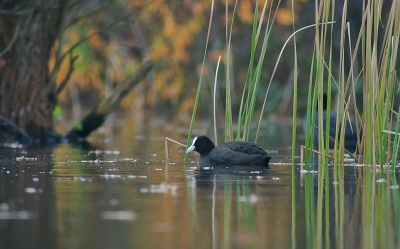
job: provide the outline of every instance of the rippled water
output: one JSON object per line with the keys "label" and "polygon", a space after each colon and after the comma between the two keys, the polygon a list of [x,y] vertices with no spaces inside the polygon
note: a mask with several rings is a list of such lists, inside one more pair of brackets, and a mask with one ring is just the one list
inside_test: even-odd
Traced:
{"label": "rippled water", "polygon": [[[317,176],[310,173],[300,174],[299,166],[294,166],[296,176],[292,192],[292,166],[288,166],[290,135],[290,127],[270,124],[263,132],[259,143],[270,151],[273,156],[271,169],[255,168],[233,168],[210,171],[198,170],[195,155],[191,153],[189,166],[183,165],[184,148],[169,142],[168,147],[170,162],[166,164],[164,145],[166,136],[185,143],[186,129],[162,120],[137,122],[131,119],[120,126],[112,126],[92,136],[88,143],[76,144],[62,144],[54,148],[43,149],[3,147],[0,151],[0,248],[327,248],[327,244],[334,248],[359,248],[363,247],[398,248],[399,222],[396,212],[399,195],[396,184],[383,178],[376,179],[375,193],[382,192],[386,203],[381,211],[379,206],[371,211],[366,203],[363,184],[357,167],[344,167],[343,192],[337,200],[338,185],[329,176],[324,211],[316,209],[318,199]],[[316,187],[308,187],[305,179],[307,175],[313,178]],[[368,217],[380,217],[370,225]],[[373,238],[372,242],[365,242],[365,238]],[[313,199],[313,205],[306,205]]]}

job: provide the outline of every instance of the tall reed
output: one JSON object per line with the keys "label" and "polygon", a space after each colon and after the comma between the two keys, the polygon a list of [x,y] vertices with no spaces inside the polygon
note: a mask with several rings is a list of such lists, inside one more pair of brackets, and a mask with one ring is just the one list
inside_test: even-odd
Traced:
{"label": "tall reed", "polygon": [[[212,0],[209,22],[207,34],[207,37],[204,51],[203,58],[202,66],[197,89],[196,94],[195,101],[193,109],[191,121],[189,129],[187,142],[186,147],[188,148],[190,144],[190,139],[192,135],[192,132],[196,115],[198,105],[198,101],[200,96],[200,92],[202,83],[202,79],[206,57],[210,34],[211,27],[213,16],[214,4],[214,0]],[[184,158],[184,162],[186,166],[187,158],[187,154],[185,152]]]}
{"label": "tall reed", "polygon": [[[382,34],[382,1],[365,1],[362,24],[360,30],[350,30],[347,20],[347,1],[344,1],[341,24],[339,57],[339,70],[337,75],[333,75],[332,60],[332,33],[328,37],[328,16],[334,16],[335,2],[327,0],[316,2],[316,27],[314,56],[310,76],[309,101],[307,111],[306,146],[309,152],[314,143],[314,123],[318,128],[318,149],[320,153],[319,163],[327,163],[326,155],[329,144],[328,134],[324,134],[324,131],[329,131],[331,110],[336,109],[337,113],[335,137],[331,137],[334,142],[334,161],[339,164],[343,163],[345,135],[345,124],[352,115],[357,123],[356,127],[351,127],[359,134],[362,129],[362,135],[358,139],[358,145],[359,163],[383,166],[392,160],[392,136],[382,131],[392,131],[393,112],[392,112],[396,87],[396,68],[400,30],[398,16],[400,12],[398,1],[393,1],[385,27]],[[355,100],[357,83],[363,81],[362,88],[363,98],[362,117],[356,105]],[[336,108],[331,107],[333,81],[337,88]],[[322,93],[326,93],[328,105],[324,115],[322,107]],[[350,38],[351,32],[359,34],[354,47]],[[351,59],[348,71],[345,66],[346,58]],[[359,72],[356,71],[358,64],[362,65]],[[312,158],[306,154],[306,159],[310,160]],[[318,116],[318,125],[314,122]],[[383,37],[382,42],[379,41],[379,37]],[[344,49],[348,43],[349,49]],[[327,120],[325,125],[323,119]]]}
{"label": "tall reed", "polygon": [[[247,78],[243,88],[238,116],[236,135],[236,140],[248,140],[255,107],[260,80],[261,73],[266,53],[267,46],[272,28],[281,0],[277,0],[276,8],[270,8],[267,14],[267,8],[268,4],[265,2],[259,17],[259,0],[256,0],[254,12],[252,35],[251,39],[250,58],[248,69]],[[225,141],[229,141],[234,139],[231,90],[232,80],[230,76],[231,64],[231,42],[233,22],[235,16],[238,0],[236,0],[233,11],[233,17],[228,29],[228,1],[226,1],[226,69],[225,80],[226,84],[225,101]],[[198,85],[194,106],[191,123],[189,130],[188,137],[187,146],[189,146],[199,98],[200,94],[205,59],[207,55],[207,49],[214,5],[214,0],[212,5],[206,44],[203,60],[202,68]],[[261,53],[257,56],[256,51],[258,46],[261,46]],[[216,130],[216,125],[214,121],[214,130]],[[214,120],[216,116],[214,107]],[[262,31],[265,35],[261,38]],[[214,103],[216,96],[214,93]],[[187,155],[184,160],[186,163]],[[217,84],[217,79],[214,83]]]}
{"label": "tall reed", "polygon": [[[393,191],[383,184],[379,185],[375,182],[392,181],[394,187],[398,187],[394,173],[386,176],[384,166],[390,164],[394,172],[398,156],[400,123],[398,113],[393,112],[396,92],[396,68],[400,30],[400,2],[392,1],[387,21],[382,26],[382,9],[383,1],[364,0],[361,30],[351,30],[347,22],[347,0],[343,2],[340,30],[339,69],[337,74],[333,74],[333,33],[329,32],[328,21],[339,21],[328,18],[335,17],[335,1],[323,0],[315,2],[315,41],[314,53],[310,70],[310,83],[308,91],[305,149],[306,166],[315,158],[310,153],[317,141],[318,145],[318,164],[314,165],[318,170],[318,179],[317,198],[314,203],[314,179],[308,173],[304,178],[306,203],[305,216],[310,219],[305,228],[308,234],[316,234],[315,240],[308,240],[308,247],[329,248],[331,243],[329,235],[329,216],[332,211],[329,207],[330,168],[325,166],[328,162],[330,115],[333,110],[337,111],[335,135],[331,138],[334,142],[333,168],[335,212],[335,243],[338,248],[345,248],[343,223],[344,215],[344,161],[345,125],[352,116],[356,123],[355,132],[362,131],[358,138],[357,158],[359,162],[367,166],[360,168],[362,189],[362,228],[363,248],[388,248],[397,242],[390,241],[391,236],[384,234],[377,235],[376,231],[385,231],[384,227],[393,226],[390,216],[392,211],[390,199],[399,200],[393,197]],[[363,106],[361,110],[357,108],[355,99],[357,86],[362,83]],[[323,92],[327,95],[327,109],[323,110]],[[352,33],[359,34],[354,46],[350,38]],[[346,58],[350,58],[349,70],[345,66]],[[313,136],[317,126],[318,136]],[[336,103],[334,107],[331,103],[334,98]],[[333,94],[335,88],[337,88],[337,94]],[[356,65],[362,65],[359,70]],[[393,128],[393,121],[397,121]]]}

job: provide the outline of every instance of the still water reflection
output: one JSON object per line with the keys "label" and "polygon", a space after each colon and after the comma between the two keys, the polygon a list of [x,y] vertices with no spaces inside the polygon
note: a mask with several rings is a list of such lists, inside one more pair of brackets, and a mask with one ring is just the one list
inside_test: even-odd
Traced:
{"label": "still water reflection", "polygon": [[[140,125],[133,121],[124,121],[123,128],[113,126],[103,134],[94,134],[88,144],[63,144],[51,149],[13,148],[1,148],[0,158],[0,248],[329,248],[399,248],[399,221],[397,213],[400,197],[394,181],[381,176],[369,193],[358,168],[344,167],[342,183],[335,182],[331,177],[332,167],[326,167],[328,173],[326,189],[318,194],[317,176],[310,173],[300,174],[299,166],[293,166],[296,178],[292,178],[292,167],[279,162],[289,162],[286,156],[290,154],[288,147],[281,143],[288,140],[285,135],[289,133],[272,124],[263,130],[263,138],[259,143],[274,153],[271,168],[200,170],[196,167],[196,158],[192,155],[186,169],[183,163],[184,148],[170,143],[168,150],[171,163],[165,164],[164,139],[166,135],[184,143],[186,138],[185,129],[162,121],[145,121]],[[373,205],[374,201],[384,202],[384,205]],[[371,193],[372,200],[368,200],[366,194]],[[205,133],[205,129],[197,132]]]}

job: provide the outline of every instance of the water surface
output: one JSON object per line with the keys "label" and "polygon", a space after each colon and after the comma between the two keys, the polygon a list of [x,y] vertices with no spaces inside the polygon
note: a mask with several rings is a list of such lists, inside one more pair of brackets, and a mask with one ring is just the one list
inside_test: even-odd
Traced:
{"label": "water surface", "polygon": [[[329,248],[359,248],[363,247],[398,248],[399,222],[396,212],[400,198],[397,185],[392,179],[377,174],[370,201],[366,196],[370,194],[358,167],[344,166],[344,180],[338,183],[332,178],[333,166],[325,166],[328,173],[325,190],[318,193],[318,177],[316,172],[300,173],[300,166],[289,164],[290,146],[290,127],[270,123],[263,131],[259,143],[272,153],[273,157],[270,169],[258,168],[235,168],[212,170],[198,170],[195,154],[190,154],[188,166],[183,164],[184,148],[168,142],[170,163],[166,163],[164,138],[168,136],[184,143],[186,138],[186,128],[161,120],[145,121],[125,120],[123,126],[107,126],[102,133],[93,134],[87,143],[73,144],[62,144],[54,148],[32,148],[4,145],[0,151],[0,248]],[[374,200],[385,203],[381,205],[371,205]],[[208,131],[205,127],[196,132]],[[295,177],[291,178],[293,166]]]}

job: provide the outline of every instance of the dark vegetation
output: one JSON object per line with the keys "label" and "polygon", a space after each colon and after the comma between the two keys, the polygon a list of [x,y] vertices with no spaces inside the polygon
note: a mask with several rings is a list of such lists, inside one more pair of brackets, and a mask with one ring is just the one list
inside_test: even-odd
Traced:
{"label": "dark vegetation", "polygon": [[[34,1],[2,1],[0,24],[3,28],[1,32],[0,47],[5,48],[2,52],[1,60],[3,64],[0,70],[0,85],[1,89],[0,98],[1,136],[2,140],[19,140],[23,142],[45,142],[56,143],[61,141],[62,137],[55,132],[53,125],[53,111],[57,104],[59,94],[63,91],[73,72],[78,56],[74,55],[74,49],[83,41],[87,40],[90,36],[84,38],[72,45],[65,54],[63,46],[64,33],[68,27],[91,15],[90,10],[95,10],[106,5],[110,5],[112,2],[101,3],[96,1],[67,1],[63,0],[41,1]],[[151,60],[146,58],[133,73],[129,75],[115,87],[109,97],[96,106],[82,121],[79,126],[71,129],[67,134],[66,138],[71,141],[87,136],[104,122],[108,114],[116,110],[122,100],[133,87],[145,78],[152,66]],[[120,21],[133,19],[133,13],[129,13],[119,20],[110,22],[104,27],[111,27]],[[61,65],[68,59],[69,67],[61,80],[56,79],[60,77]],[[55,61],[54,65],[50,70],[49,63],[52,56]]]}

